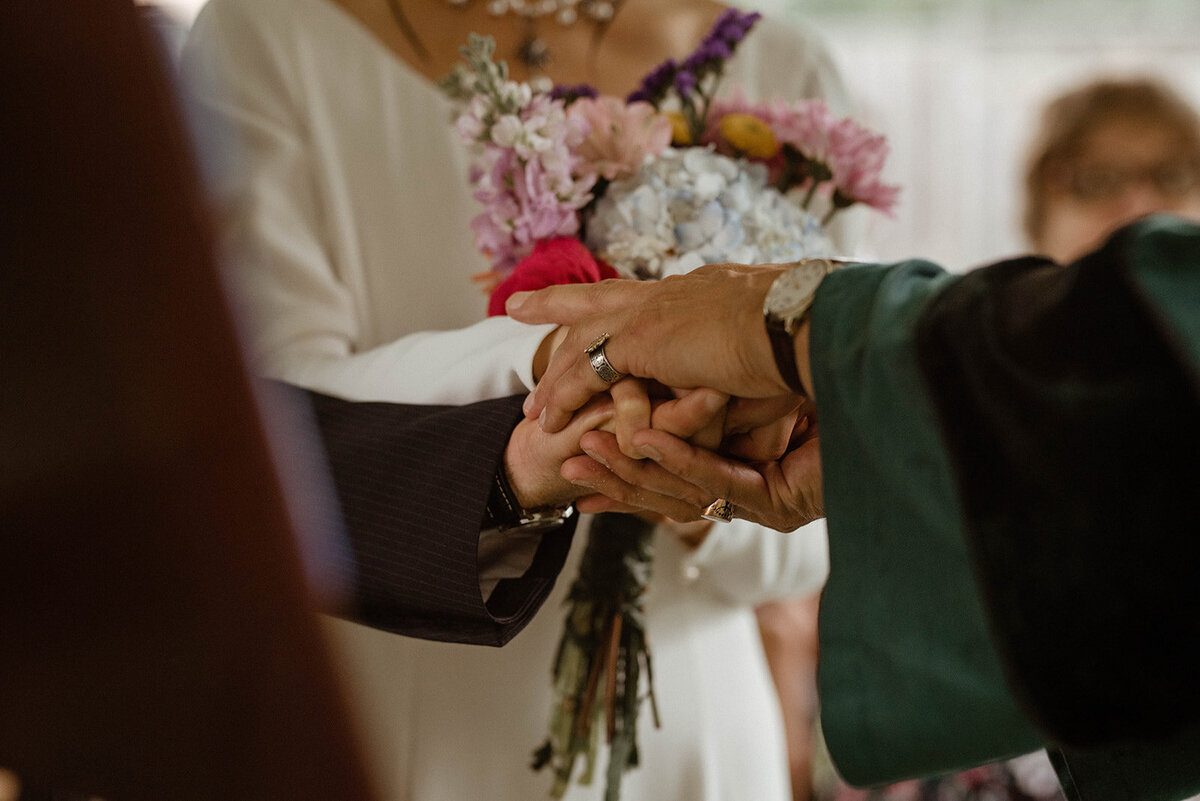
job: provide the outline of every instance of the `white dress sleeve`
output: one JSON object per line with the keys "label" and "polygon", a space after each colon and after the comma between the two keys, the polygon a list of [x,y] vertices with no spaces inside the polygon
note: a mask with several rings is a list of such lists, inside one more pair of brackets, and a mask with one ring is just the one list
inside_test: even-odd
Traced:
{"label": "white dress sleeve", "polygon": [[[374,218],[361,213],[386,204],[388,213],[403,214],[421,201],[418,187],[403,186],[409,204],[392,202],[395,194],[380,193],[395,178],[395,160],[419,158],[415,136],[398,144],[380,127],[353,128],[355,116],[365,108],[401,102],[395,84],[413,86],[386,53],[347,23],[335,8],[280,0],[210,0],[195,22],[183,54],[183,72],[201,134],[214,139],[205,150],[220,160],[208,166],[218,225],[256,373],[347,400],[456,405],[527,392],[533,387],[532,357],[553,326],[528,326],[500,316],[453,330],[426,330],[404,317],[415,309],[438,312],[454,294],[472,291],[460,271],[425,269],[405,260],[411,236],[388,228],[385,214]],[[541,539],[481,533],[479,549],[480,590],[486,599],[499,580],[524,574]],[[443,229],[422,231],[436,253],[447,235],[471,236],[465,221],[443,213]],[[362,72],[343,76],[345,48],[360,47],[358,69],[380,74],[379,83],[355,82]],[[371,263],[365,256],[367,239],[385,246],[387,259]],[[447,169],[444,181],[466,181]],[[297,15],[321,15],[298,23]],[[398,336],[381,335],[380,330],[400,331]],[[436,323],[439,313],[424,315]]]}
{"label": "white dress sleeve", "polygon": [[777,532],[743,520],[735,520],[728,524],[714,523],[706,539],[700,546],[683,557],[681,568],[684,580],[691,585],[690,591],[709,595],[734,605],[755,606],[769,601],[792,597],[808,597],[820,591],[828,575],[829,561],[825,520],[819,520],[790,533]]}
{"label": "white dress sleeve", "polygon": [[[314,66],[305,60],[285,17],[263,15],[264,5],[212,2],[199,15],[185,50],[184,67],[201,123],[215,134],[227,159],[213,171],[220,229],[248,329],[257,373],[351,400],[458,404],[521,393],[533,388],[532,357],[551,327],[522,325],[508,318],[491,318],[458,330],[412,332],[384,342],[371,342],[363,294],[370,293],[370,272],[353,260],[356,220],[346,219],[337,195],[358,190],[354,185],[338,185],[337,160],[356,157],[354,153],[328,153],[315,146],[311,133],[322,125],[338,124],[309,115],[303,69]],[[446,288],[413,282],[407,302],[438,304]],[[404,269],[403,242],[397,242],[396,269]],[[364,275],[364,288],[350,286],[347,275]],[[327,98],[312,107],[327,110]]]}

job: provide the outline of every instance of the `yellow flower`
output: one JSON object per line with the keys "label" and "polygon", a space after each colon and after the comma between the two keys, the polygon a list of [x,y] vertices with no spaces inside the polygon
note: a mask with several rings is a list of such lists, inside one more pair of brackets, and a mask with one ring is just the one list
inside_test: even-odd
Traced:
{"label": "yellow flower", "polygon": [[689,127],[686,119],[683,114],[677,111],[664,112],[664,116],[670,121],[672,132],[671,145],[678,147],[688,146],[692,144],[692,139]]}
{"label": "yellow flower", "polygon": [[743,113],[730,113],[723,116],[717,125],[722,138],[740,153],[752,158],[769,159],[779,151],[779,144],[771,128],[757,117]]}

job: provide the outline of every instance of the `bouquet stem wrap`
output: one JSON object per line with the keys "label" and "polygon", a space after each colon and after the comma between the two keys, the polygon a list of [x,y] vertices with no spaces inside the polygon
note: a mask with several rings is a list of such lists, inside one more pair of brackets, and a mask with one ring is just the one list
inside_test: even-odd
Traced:
{"label": "bouquet stem wrap", "polygon": [[617,801],[624,771],[638,764],[637,718],[641,702],[640,677],[645,669],[655,726],[660,725],[653,694],[651,661],[645,637],[643,597],[651,575],[653,525],[631,514],[603,513],[594,518],[578,576],[568,595],[568,615],[553,667],[554,698],[548,740],[534,753],[534,770],[550,767],[556,776],[550,795],[560,799],[567,789],[578,758],[583,757],[585,767],[578,781],[588,785],[593,778],[598,747],[602,731],[610,750],[605,801]]}

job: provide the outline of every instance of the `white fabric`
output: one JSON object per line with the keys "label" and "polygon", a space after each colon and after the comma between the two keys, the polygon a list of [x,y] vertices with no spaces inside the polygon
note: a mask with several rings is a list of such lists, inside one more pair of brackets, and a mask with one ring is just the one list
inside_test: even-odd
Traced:
{"label": "white fabric", "polygon": [[[222,232],[249,267],[237,268],[261,369],[272,376],[351,399],[460,403],[525,391],[531,384],[530,362],[545,332],[502,318],[477,323],[484,305],[467,277],[485,266],[473,248],[467,222],[477,211],[466,183],[467,157],[449,132],[450,106],[431,85],[392,56],[358,22],[325,0],[212,0],[197,20],[184,62],[206,108],[224,120],[245,158],[221,171]],[[740,522],[719,528],[693,553],[665,530],[656,536],[655,577],[646,606],[663,730],[643,724],[643,765],[626,778],[624,801],[779,800],[790,798],[782,724],[751,606],[766,599],[817,592],[828,569],[823,523],[787,536]],[[545,608],[517,639],[501,650],[417,641],[333,620],[327,628],[338,645],[387,799],[527,801],[545,796],[550,779],[527,768],[530,752],[544,737],[550,702],[549,672],[561,627],[562,604],[587,537],[584,521],[565,570]],[[764,22],[749,39],[728,78],[754,96],[798,97],[837,91],[821,46],[788,28]],[[603,771],[595,787],[571,789],[568,799],[600,798]]]}

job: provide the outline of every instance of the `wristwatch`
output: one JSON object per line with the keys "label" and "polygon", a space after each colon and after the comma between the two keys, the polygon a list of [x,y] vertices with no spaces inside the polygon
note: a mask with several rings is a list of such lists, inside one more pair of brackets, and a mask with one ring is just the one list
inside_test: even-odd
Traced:
{"label": "wristwatch", "polygon": [[521,506],[508,480],[504,466],[500,466],[494,477],[481,526],[481,530],[494,529],[504,531],[519,529],[524,532],[542,531],[560,526],[573,516],[575,511],[573,504],[563,507],[543,507],[527,510]]}
{"label": "wristwatch", "polygon": [[809,258],[793,263],[773,282],[765,298],[763,309],[765,325],[777,366],[787,386],[796,394],[805,395],[796,363],[794,335],[810,312],[817,289],[827,274],[851,262],[843,260],[824,258]]}

